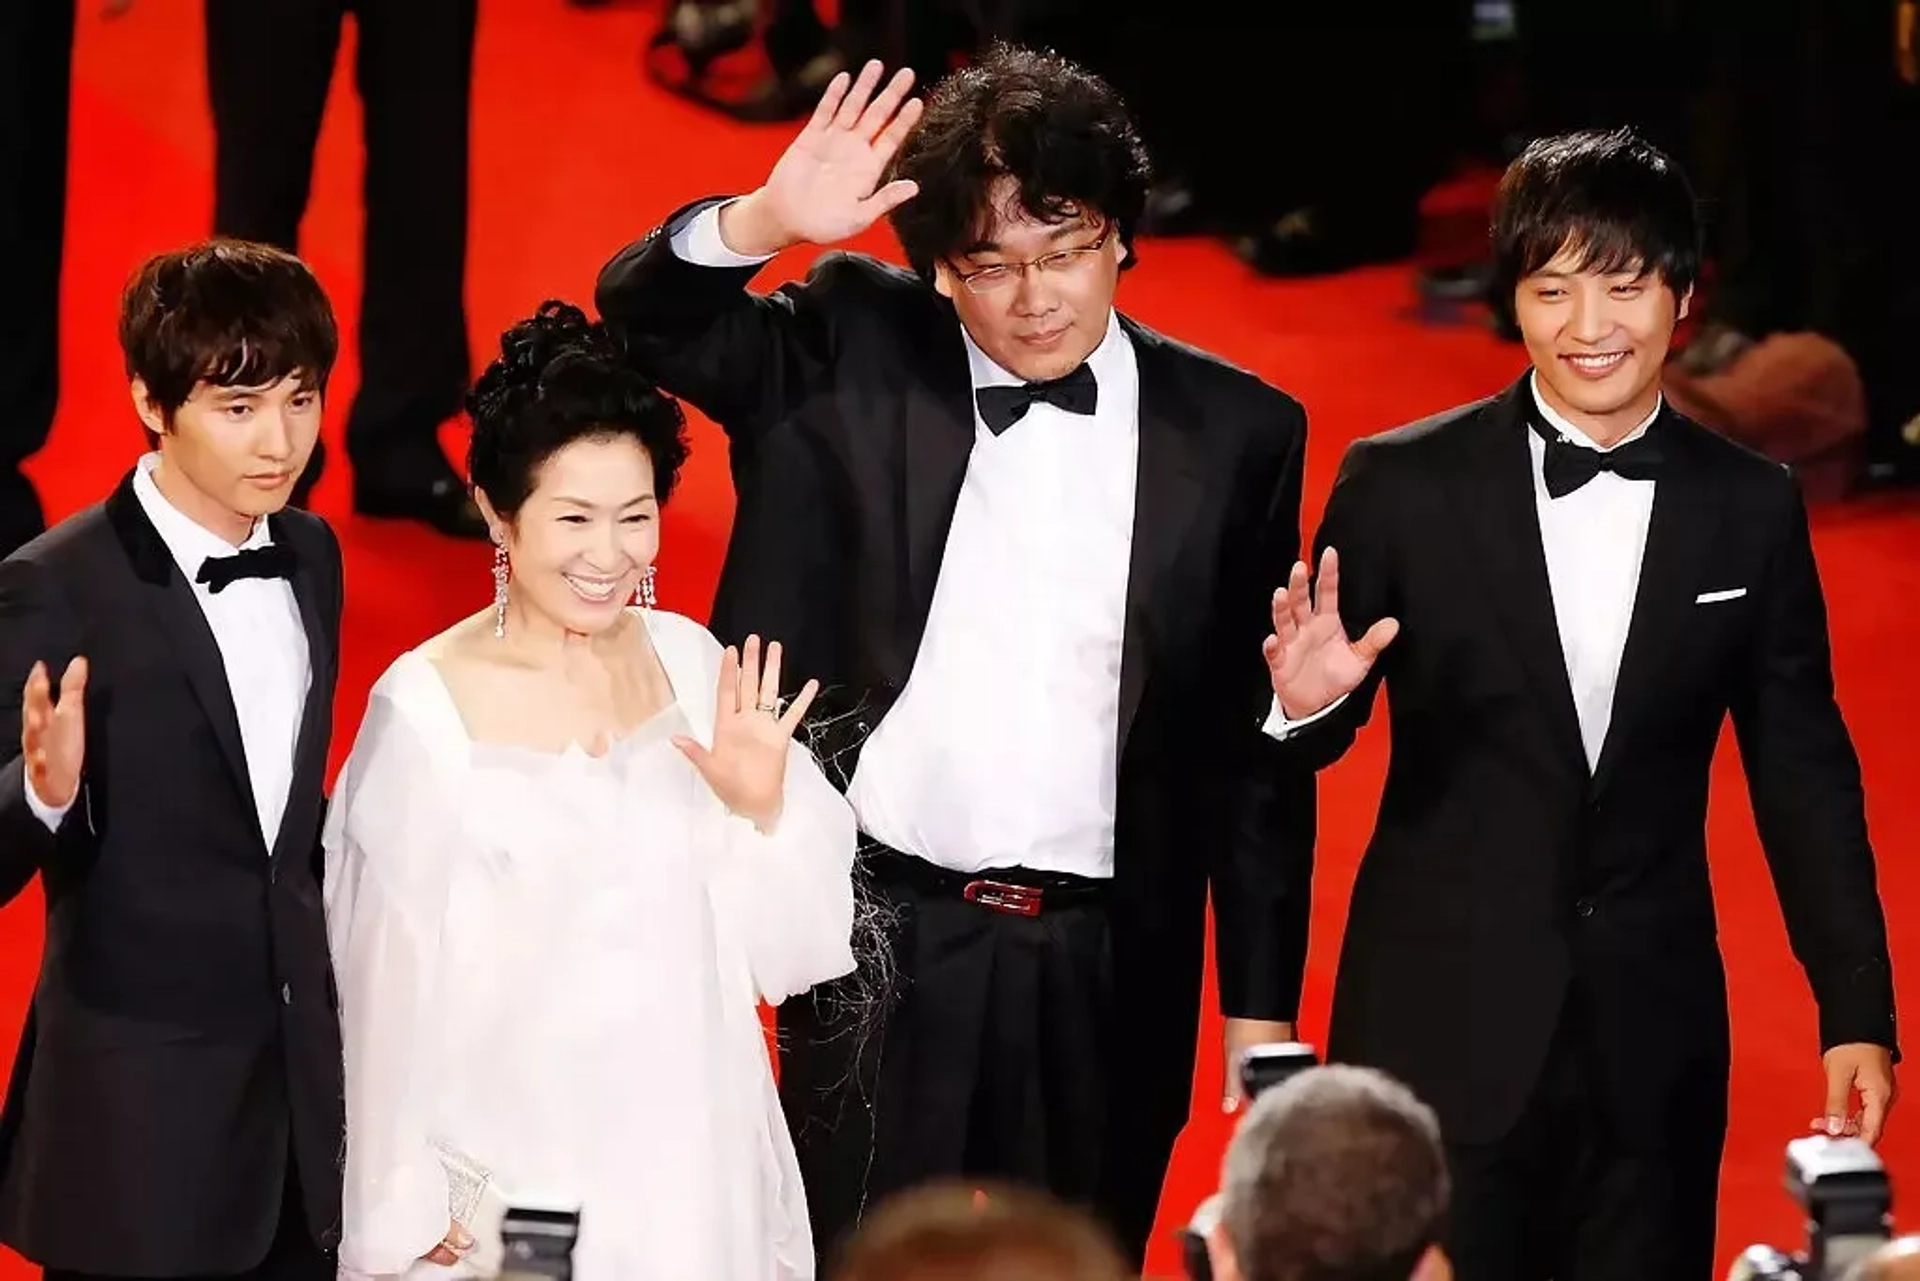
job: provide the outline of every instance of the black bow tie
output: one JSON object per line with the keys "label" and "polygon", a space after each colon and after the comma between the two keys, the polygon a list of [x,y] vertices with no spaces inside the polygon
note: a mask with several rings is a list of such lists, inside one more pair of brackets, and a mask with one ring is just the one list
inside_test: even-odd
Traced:
{"label": "black bow tie", "polygon": [[293,552],[285,544],[271,544],[262,547],[240,551],[232,555],[211,557],[204,560],[197,575],[197,581],[206,584],[211,592],[218,593],[234,581],[250,578],[269,579],[291,578],[296,563]]}
{"label": "black bow tie", "polygon": [[1546,443],[1543,473],[1549,497],[1556,499],[1578,490],[1603,471],[1608,471],[1630,480],[1656,480],[1664,461],[1664,453],[1651,433],[1608,451],[1571,443],[1559,430],[1532,416],[1531,425]]}
{"label": "black bow tie", "polygon": [[1095,414],[1099,387],[1093,373],[1084,363],[1065,376],[1048,381],[980,387],[975,394],[981,419],[995,435],[1002,433],[1026,414],[1036,400],[1050,403],[1067,412],[1084,415]]}

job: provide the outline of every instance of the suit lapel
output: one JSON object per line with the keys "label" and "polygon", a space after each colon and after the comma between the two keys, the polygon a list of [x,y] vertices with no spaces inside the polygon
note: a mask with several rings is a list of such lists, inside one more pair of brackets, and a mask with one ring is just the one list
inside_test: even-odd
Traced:
{"label": "suit lapel", "polygon": [[1165,340],[1122,316],[1122,325],[1133,344],[1138,369],[1139,399],[1136,486],[1120,680],[1118,742],[1121,755],[1140,706],[1155,651],[1164,647],[1170,634],[1177,597],[1174,569],[1205,491],[1194,450],[1192,430],[1199,421],[1198,411],[1186,396],[1175,356]]}
{"label": "suit lapel", "polygon": [[1528,443],[1527,404],[1531,391],[1525,378],[1486,405],[1449,482],[1463,531],[1471,541],[1473,554],[1465,560],[1481,577],[1486,592],[1470,597],[1487,602],[1498,618],[1545,708],[1552,736],[1585,776],[1586,760],[1551,593],[1535,495],[1533,463]]}
{"label": "suit lapel", "polygon": [[109,522],[126,551],[142,585],[143,602],[174,653],[209,722],[233,780],[251,810],[253,793],[244,748],[223,662],[214,637],[191,587],[181,573],[166,545],[141,508],[129,474],[104,506]]}
{"label": "suit lapel", "polygon": [[[271,852],[278,859],[291,833],[296,838],[317,829],[319,816],[311,811],[306,798],[319,798],[324,787],[325,753],[330,731],[331,699],[337,667],[337,637],[327,623],[324,602],[327,597],[321,567],[312,549],[290,538],[288,522],[278,516],[271,521],[275,541],[293,541],[298,559],[292,584],[307,640],[311,676],[297,736],[292,778],[280,829],[273,840]],[[305,847],[295,846],[295,854]]]}
{"label": "suit lapel", "polygon": [[1630,624],[1616,681],[1608,730],[1594,774],[1595,793],[1606,786],[1624,746],[1632,740],[1635,723],[1659,698],[1662,675],[1675,670],[1675,649],[1692,622],[1695,592],[1721,516],[1720,493],[1683,425],[1671,408],[1665,408],[1653,427],[1667,460],[1656,486]]}
{"label": "suit lapel", "polygon": [[944,303],[926,313],[933,318],[913,345],[920,375],[906,380],[907,411],[902,415],[903,514],[906,554],[899,634],[889,674],[897,686],[903,685],[915,659],[925,629],[953,514],[976,436],[968,356],[951,306]]}

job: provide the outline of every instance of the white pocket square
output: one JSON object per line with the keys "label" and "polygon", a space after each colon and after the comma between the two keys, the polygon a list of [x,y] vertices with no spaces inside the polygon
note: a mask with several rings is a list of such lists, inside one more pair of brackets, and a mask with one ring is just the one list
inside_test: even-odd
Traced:
{"label": "white pocket square", "polygon": [[1737,599],[1746,595],[1747,589],[1743,587],[1705,592],[1698,595],[1695,600],[1695,604],[1706,604],[1717,603]]}

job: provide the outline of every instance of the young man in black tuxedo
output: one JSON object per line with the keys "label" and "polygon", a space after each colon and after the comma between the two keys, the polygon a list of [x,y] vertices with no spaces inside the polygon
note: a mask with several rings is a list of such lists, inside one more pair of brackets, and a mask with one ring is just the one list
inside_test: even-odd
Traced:
{"label": "young man in black tuxedo", "polygon": [[1710,760],[1730,714],[1789,935],[1817,998],[1824,1071],[1821,1129],[1879,1137],[1894,1091],[1895,1025],[1887,942],[1855,753],[1834,697],[1823,601],[1801,497],[1788,472],[1687,420],[1662,403],[1660,372],[1699,269],[1698,231],[1690,186],[1669,159],[1630,133],[1573,134],[1533,143],[1505,175],[1492,233],[1501,291],[1531,355],[1533,369],[1500,395],[1353,445],[1325,512],[1316,601],[1301,563],[1276,601],[1266,657],[1285,718],[1275,731],[1307,763],[1326,765],[1350,745],[1383,682],[1389,693],[1393,754],[1375,831],[1355,887],[1334,999],[1329,1054],[1396,1074],[1439,1112],[1455,1176],[1452,1258],[1461,1281],[1697,1281],[1713,1269],[1718,1175],[1727,1117],[1729,1021],[1704,842]]}
{"label": "young man in black tuxedo", "polygon": [[[727,430],[739,507],[713,618],[716,632],[787,637],[789,669],[821,676],[816,751],[842,781],[871,845],[861,862],[894,923],[889,984],[881,966],[781,1007],[782,1088],[821,1248],[830,1250],[866,1207],[892,1190],[938,1176],[998,1177],[1040,1185],[1099,1209],[1138,1258],[1144,1254],[1169,1154],[1189,1111],[1208,891],[1213,899],[1228,1050],[1291,1037],[1306,942],[1314,786],[1258,729],[1274,703],[1254,653],[1268,626],[1270,585],[1296,557],[1305,418],[1296,402],[1253,377],[1118,315],[1112,301],[1147,191],[1146,159],[1121,105],[1102,81],[1059,59],[1001,46],[918,102],[903,71],[881,91],[879,64],[837,81],[759,191],[686,207],[603,269],[597,303],[648,375]],[[783,248],[845,240],[890,213],[913,270],[836,252],[800,283],[758,296],[745,286]]]}
{"label": "young man in black tuxedo", "polygon": [[301,261],[265,246],[219,241],[151,259],[125,292],[120,331],[134,406],[154,446],[106,501],[72,516],[0,564],[0,662],[5,714],[21,720],[19,746],[0,747],[0,901],[11,900],[38,874],[48,904],[45,955],[0,1119],[0,1239],[59,1278],[94,1276],[322,1281],[335,1275],[343,1133],[341,1052],[319,881],[319,842],[342,599],[339,545],[319,518],[283,508],[315,442],[338,336],[330,303]]}

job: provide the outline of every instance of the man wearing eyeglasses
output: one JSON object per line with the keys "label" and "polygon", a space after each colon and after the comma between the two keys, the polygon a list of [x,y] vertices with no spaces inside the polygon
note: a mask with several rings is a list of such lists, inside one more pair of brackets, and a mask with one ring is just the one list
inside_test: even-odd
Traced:
{"label": "man wearing eyeglasses", "polygon": [[[781,1088],[807,1186],[817,1247],[829,1250],[886,1193],[936,1177],[1014,1179],[1094,1207],[1142,1261],[1171,1148],[1189,1113],[1209,891],[1216,911],[1219,989],[1230,1065],[1247,1044],[1291,1039],[1306,945],[1314,787],[1260,731],[1273,702],[1257,652],[1267,630],[1271,587],[1296,556],[1305,420],[1299,404],[1248,374],[1165,338],[1113,310],[1148,185],[1147,159],[1120,103],[1103,82],[1059,58],[1000,46],[916,101],[904,71],[882,88],[879,64],[833,82],[807,126],[752,195],[688,206],[603,269],[597,303],[645,372],[726,430],[739,505],[712,622],[722,636],[782,635],[790,669],[822,678],[812,745],[859,815],[870,904],[855,942],[861,970],[781,1008]],[[762,264],[787,247],[843,241],[889,215],[912,270],[837,252],[770,296],[746,288]]]}

